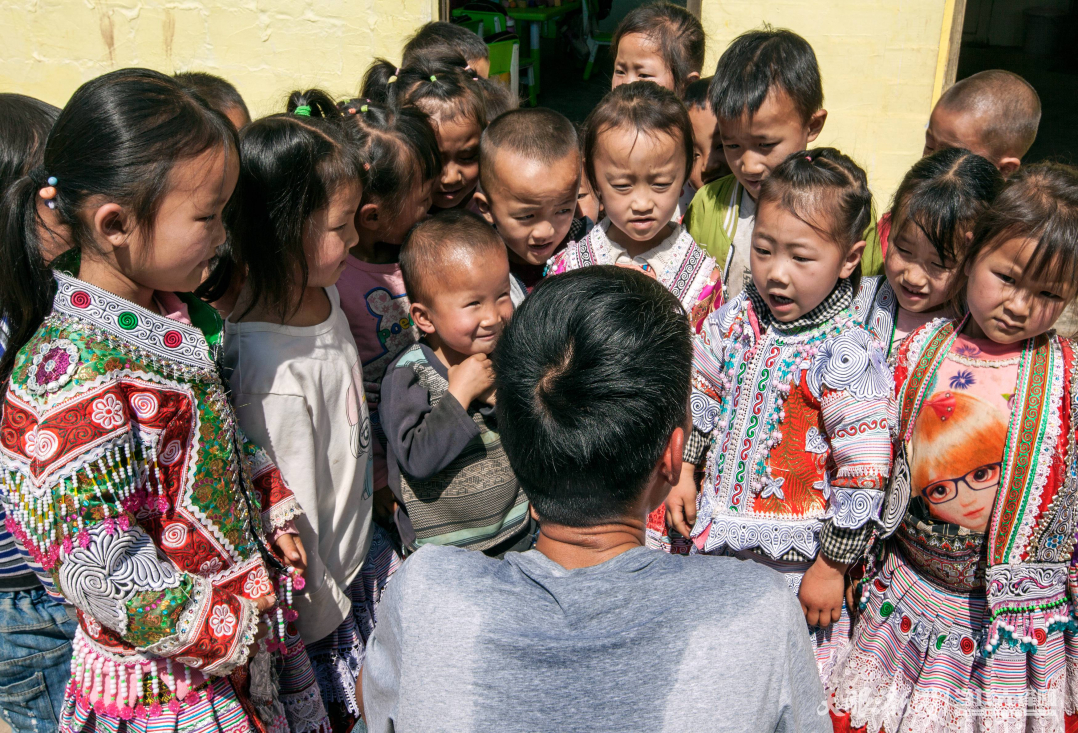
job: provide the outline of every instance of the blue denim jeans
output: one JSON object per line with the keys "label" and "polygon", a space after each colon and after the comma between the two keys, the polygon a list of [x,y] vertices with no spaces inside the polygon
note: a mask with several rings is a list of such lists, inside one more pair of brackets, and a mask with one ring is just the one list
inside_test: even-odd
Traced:
{"label": "blue denim jeans", "polygon": [[76,627],[63,606],[50,599],[44,589],[0,592],[0,713],[14,731],[44,733],[57,730],[66,686],[70,678],[71,643]]}

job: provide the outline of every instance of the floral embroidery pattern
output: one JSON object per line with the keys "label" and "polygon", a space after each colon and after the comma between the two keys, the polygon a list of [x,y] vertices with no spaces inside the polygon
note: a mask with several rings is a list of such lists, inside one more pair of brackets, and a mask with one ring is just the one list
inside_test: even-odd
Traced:
{"label": "floral embroidery pattern", "polygon": [[977,382],[972,372],[968,370],[959,370],[956,374],[952,375],[949,380],[949,385],[951,389],[957,389],[964,390],[969,388]]}
{"label": "floral embroidery pattern", "polygon": [[114,395],[108,394],[92,403],[91,420],[105,430],[109,430],[118,427],[124,422],[123,405]]}
{"label": "floral embroidery pattern", "polygon": [[272,587],[264,569],[258,568],[249,574],[244,584],[244,592],[252,598],[257,598],[268,594],[272,591]]}
{"label": "floral embroidery pattern", "polygon": [[236,618],[225,604],[220,604],[213,608],[209,621],[212,632],[219,638],[224,638],[230,636],[234,631],[236,622]]}

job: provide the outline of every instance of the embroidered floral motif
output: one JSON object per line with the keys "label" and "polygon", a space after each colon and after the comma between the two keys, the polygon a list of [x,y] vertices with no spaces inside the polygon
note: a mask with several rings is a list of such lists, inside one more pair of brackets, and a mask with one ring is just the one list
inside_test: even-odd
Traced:
{"label": "embroidered floral motif", "polygon": [[209,624],[214,634],[219,637],[230,637],[235,630],[237,618],[226,605],[221,604],[214,607],[211,613]]}
{"label": "embroidered floral motif", "polygon": [[244,593],[251,598],[258,598],[268,594],[272,591],[272,587],[264,569],[258,568],[249,574],[244,584]]}
{"label": "embroidered floral motif", "polygon": [[949,378],[949,385],[951,389],[957,389],[964,390],[968,389],[976,383],[975,375],[970,370],[960,370]]}
{"label": "embroidered floral motif", "polygon": [[124,423],[124,419],[123,407],[120,402],[114,395],[108,394],[92,403],[91,420],[106,430],[110,430]]}

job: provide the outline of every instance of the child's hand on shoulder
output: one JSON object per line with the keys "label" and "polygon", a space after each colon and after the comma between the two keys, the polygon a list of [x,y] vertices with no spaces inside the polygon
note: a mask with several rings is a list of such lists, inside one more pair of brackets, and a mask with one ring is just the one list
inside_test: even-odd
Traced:
{"label": "child's hand on shoulder", "polygon": [[696,510],[698,490],[695,478],[696,467],[690,463],[684,461],[678,482],[671,489],[666,501],[666,520],[668,526],[686,538],[690,537],[697,514]]}
{"label": "child's hand on shoulder", "polygon": [[810,626],[827,626],[839,620],[845,594],[845,572],[848,566],[828,560],[821,552],[805,574],[801,584],[798,596],[807,622]]}
{"label": "child's hand on shoulder", "polygon": [[492,362],[486,354],[481,353],[472,355],[457,365],[449,367],[448,371],[449,393],[453,395],[462,406],[466,408],[478,398],[483,397],[493,405],[493,394],[494,376]]}

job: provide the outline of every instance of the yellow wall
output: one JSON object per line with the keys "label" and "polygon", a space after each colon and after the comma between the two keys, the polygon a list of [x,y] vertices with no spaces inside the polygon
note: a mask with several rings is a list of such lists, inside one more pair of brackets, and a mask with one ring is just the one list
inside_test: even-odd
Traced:
{"label": "yellow wall", "polygon": [[364,70],[376,55],[397,60],[404,41],[419,25],[431,19],[432,0],[14,0],[0,5],[0,90],[30,94],[61,106],[80,84],[106,71],[127,66],[146,66],[167,73],[200,69],[226,77],[235,84],[256,116],[282,110],[288,91],[307,85],[323,86],[336,95],[355,94]]}
{"label": "yellow wall", "polygon": [[[883,210],[903,174],[922,153],[924,133],[937,85],[941,37],[948,38],[950,27],[944,28],[944,17],[950,19],[954,0],[826,0],[817,3],[804,0],[702,0],[702,21],[709,40],[705,73],[714,69],[721,52],[736,35],[766,23],[796,31],[813,45],[821,67],[828,120],[816,145],[833,145],[850,155],[867,170],[879,210]],[[944,67],[948,50],[944,47],[942,57]]]}

